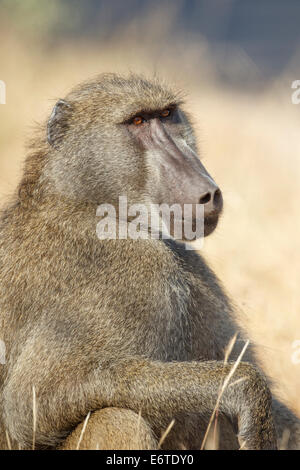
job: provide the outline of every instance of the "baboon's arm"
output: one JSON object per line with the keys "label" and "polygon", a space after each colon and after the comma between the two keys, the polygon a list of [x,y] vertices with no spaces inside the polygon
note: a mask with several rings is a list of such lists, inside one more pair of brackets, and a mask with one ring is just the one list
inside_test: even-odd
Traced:
{"label": "baboon's arm", "polygon": [[[170,420],[176,413],[185,412],[200,412],[211,413],[215,407],[220,391],[220,386],[232,368],[233,363],[225,365],[221,362],[216,361],[200,362],[174,362],[170,363],[152,362],[145,360],[134,360],[123,364],[119,364],[107,380],[110,385],[111,392],[108,402],[114,405],[133,409],[137,412],[142,409],[142,414],[151,424],[162,423],[167,426]],[[245,447],[249,449],[270,449],[276,447],[276,435],[272,415],[272,398],[266,382],[261,373],[248,363],[240,363],[229,385],[221,397],[219,411],[228,416],[236,427],[241,442],[245,441]]]}
{"label": "baboon's arm", "polygon": [[[221,362],[175,362],[169,363],[153,361],[141,358],[125,358],[121,360],[111,359],[104,362],[99,361],[99,367],[82,378],[68,376],[68,372],[56,372],[64,379],[58,383],[47,363],[47,370],[32,370],[25,376],[20,377],[17,370],[13,371],[4,390],[4,407],[6,426],[10,436],[20,442],[22,446],[31,446],[33,431],[32,404],[32,385],[35,385],[37,414],[36,419],[36,446],[54,446],[71,431],[75,425],[82,421],[88,412],[107,406],[114,406],[131,409],[137,412],[141,410],[143,415],[153,427],[160,428],[167,425],[176,414],[182,412],[212,412],[217,400],[221,381],[230,371],[232,364],[225,365]],[[231,381],[232,385],[227,387],[220,401],[219,411],[228,416],[236,426],[240,440],[245,442],[245,447],[249,449],[274,449],[276,440],[271,410],[271,395],[265,380],[255,368],[247,363],[240,363]],[[79,372],[82,366],[77,364]]]}

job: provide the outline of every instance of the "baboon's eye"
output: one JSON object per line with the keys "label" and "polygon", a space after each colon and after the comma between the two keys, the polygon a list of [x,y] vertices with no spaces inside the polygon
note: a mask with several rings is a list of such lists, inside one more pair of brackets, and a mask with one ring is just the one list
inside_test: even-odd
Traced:
{"label": "baboon's eye", "polygon": [[164,117],[164,118],[169,116],[170,114],[170,110],[168,109],[166,109],[162,111],[160,115],[162,116],[160,117]]}
{"label": "baboon's eye", "polygon": [[132,122],[134,123],[132,124],[139,126],[137,125],[141,125],[144,121],[143,117],[141,116],[136,116],[137,117],[134,117]]}

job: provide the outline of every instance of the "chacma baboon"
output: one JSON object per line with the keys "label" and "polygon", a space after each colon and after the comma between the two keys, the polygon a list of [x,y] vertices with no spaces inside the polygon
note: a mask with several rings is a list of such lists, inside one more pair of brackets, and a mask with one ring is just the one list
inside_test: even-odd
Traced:
{"label": "chacma baboon", "polygon": [[[199,204],[204,206],[205,236],[216,227],[223,203],[220,191],[199,160],[193,130],[177,94],[158,82],[135,76],[124,77],[106,74],[75,89],[63,100],[58,101],[42,134],[33,143],[16,196],[3,211],[0,234],[0,293],[1,339],[6,345],[6,364],[1,366],[1,418],[2,446],[45,448],[76,448],[86,416],[91,413],[81,440],[82,448],[154,448],[173,417],[175,423],[162,445],[166,449],[199,449],[217,400],[222,382],[229,373],[244,344],[242,336],[232,351],[229,362],[224,362],[224,350],[237,329],[232,308],[218,280],[201,256],[173,238],[165,239],[98,239],[96,208],[103,203],[117,207],[119,196],[126,196],[129,204]],[[266,379],[254,363],[249,350],[236,369],[219,402],[220,448],[238,448],[241,441],[247,449],[274,449],[285,428],[290,430],[289,447],[296,447],[300,441],[300,424],[290,411],[271,397]]]}

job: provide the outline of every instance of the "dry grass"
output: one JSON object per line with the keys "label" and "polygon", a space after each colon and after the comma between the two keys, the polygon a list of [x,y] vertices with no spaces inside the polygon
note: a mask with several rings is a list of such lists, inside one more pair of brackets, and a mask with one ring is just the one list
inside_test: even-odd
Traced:
{"label": "dry grass", "polygon": [[[103,71],[121,71],[136,70],[149,73],[158,72],[169,80],[189,89],[187,106],[193,115],[206,165],[224,191],[225,213],[216,233],[205,241],[204,252],[237,304],[243,323],[247,326],[251,339],[257,343],[259,355],[266,371],[272,376],[282,397],[300,414],[300,403],[298,393],[300,386],[300,364],[292,364],[292,342],[300,338],[300,296],[298,291],[300,256],[299,228],[300,170],[299,107],[291,104],[289,80],[269,84],[263,93],[250,93],[226,90],[220,85],[214,85],[213,68],[207,57],[207,49],[204,43],[175,44],[173,54],[171,46],[162,47],[163,34],[157,20],[158,28],[155,42],[148,46],[146,26],[143,31],[143,44],[137,44],[134,23],[126,31],[112,38],[104,44],[66,44],[60,48],[45,52],[36,44],[28,46],[23,38],[2,30],[3,37],[0,43],[1,77],[7,84],[7,105],[0,105],[0,195],[2,200],[12,191],[20,174],[21,163],[24,157],[24,143],[33,123],[44,118],[57,97],[63,96],[73,84]],[[196,48],[203,60],[198,66],[193,63]]]}
{"label": "dry grass", "polygon": [[202,147],[207,158],[207,164],[223,189],[226,205],[225,214],[216,234],[205,242],[204,251],[239,307],[242,322],[248,327],[251,339],[257,343],[260,357],[265,368],[277,383],[276,387],[282,396],[300,413],[300,405],[298,392],[300,383],[300,364],[292,364],[291,357],[293,352],[292,343],[300,337],[300,297],[298,288],[300,259],[299,179],[300,175],[299,107],[290,104],[288,84],[286,94],[283,98],[280,89],[274,86],[261,96],[242,96],[224,93],[220,89],[211,96],[199,97],[199,104],[195,106],[195,112],[204,134]]}

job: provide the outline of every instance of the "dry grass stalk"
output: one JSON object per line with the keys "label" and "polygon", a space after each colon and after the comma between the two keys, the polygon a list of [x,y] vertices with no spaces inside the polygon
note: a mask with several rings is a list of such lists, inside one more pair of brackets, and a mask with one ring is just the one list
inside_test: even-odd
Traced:
{"label": "dry grass stalk", "polygon": [[36,398],[36,393],[34,385],[32,386],[33,400],[33,431],[32,446],[32,450],[35,450],[36,434],[37,413]]}
{"label": "dry grass stalk", "polygon": [[79,438],[76,448],[76,450],[79,450],[80,446],[81,443],[86,429],[91,412],[89,412],[84,421],[83,425]]}
{"label": "dry grass stalk", "polygon": [[158,445],[158,449],[160,449],[163,443],[171,430],[175,423],[175,419],[173,419],[170,423],[167,428],[162,435],[159,441]]}
{"label": "dry grass stalk", "polygon": [[[226,376],[220,391],[219,392],[216,403],[215,407],[209,421],[203,440],[201,447],[201,450],[203,450],[210,430],[213,421],[215,417],[216,413],[219,408],[220,401],[228,385],[238,366],[249,344],[249,340],[247,340],[241,352],[230,371],[228,375]],[[231,350],[233,346],[232,344],[231,348]],[[229,355],[226,356],[229,357]]]}

